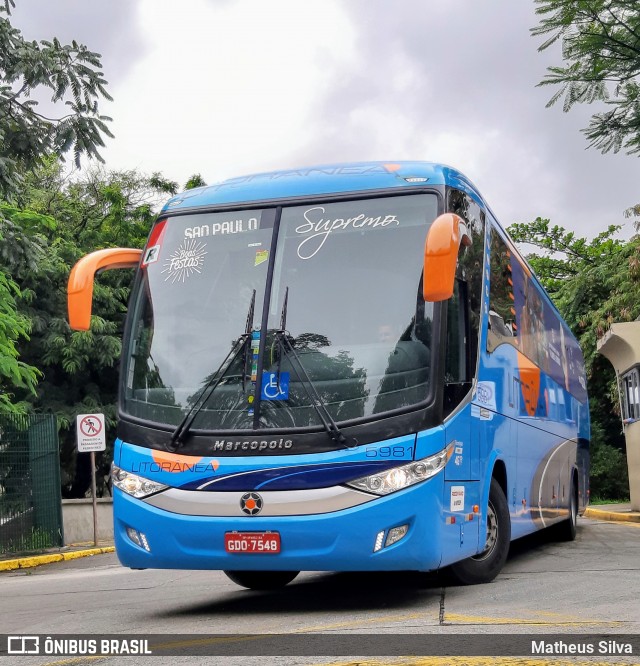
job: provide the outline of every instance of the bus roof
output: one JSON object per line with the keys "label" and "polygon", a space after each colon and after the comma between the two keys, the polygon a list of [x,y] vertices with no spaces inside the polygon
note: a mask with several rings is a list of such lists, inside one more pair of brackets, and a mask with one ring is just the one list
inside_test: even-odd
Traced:
{"label": "bus roof", "polygon": [[404,161],[400,162],[368,162],[333,164],[256,174],[233,178],[221,182],[184,192],[172,198],[165,205],[161,213],[198,208],[315,196],[400,188],[410,189],[427,185],[449,185],[463,190],[479,202],[483,201],[476,188],[462,173],[448,166],[428,162]]}

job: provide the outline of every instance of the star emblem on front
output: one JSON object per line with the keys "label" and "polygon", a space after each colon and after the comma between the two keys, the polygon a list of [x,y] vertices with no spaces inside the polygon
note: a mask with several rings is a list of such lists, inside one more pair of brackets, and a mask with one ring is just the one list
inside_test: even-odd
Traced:
{"label": "star emblem on front", "polygon": [[240,507],[243,513],[253,516],[259,514],[263,507],[263,498],[258,493],[248,492],[243,495],[240,500]]}

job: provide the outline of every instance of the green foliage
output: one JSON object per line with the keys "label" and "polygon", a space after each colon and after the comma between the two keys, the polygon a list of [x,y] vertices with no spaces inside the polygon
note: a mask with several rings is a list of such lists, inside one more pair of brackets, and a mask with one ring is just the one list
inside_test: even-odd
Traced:
{"label": "green foliage", "polygon": [[592,240],[581,238],[559,226],[551,226],[548,220],[539,218],[529,224],[515,224],[509,227],[509,233],[517,243],[533,246],[536,251],[528,255],[528,261],[578,339],[584,353],[588,382],[592,423],[592,492],[609,497],[622,497],[629,492],[623,453],[624,439],[621,428],[617,383],[611,363],[597,352],[597,341],[614,321],[632,321],[640,315],[640,236],[624,241],[613,237],[620,227],[611,226]]}
{"label": "green foliage", "polygon": [[[27,364],[20,358],[18,345],[21,339],[28,339],[32,327],[29,318],[19,311],[28,303],[30,296],[28,290],[20,289],[13,278],[25,267],[35,270],[42,255],[43,239],[34,228],[30,217],[19,218],[16,210],[0,201],[0,265],[4,268],[0,273],[0,410],[11,412],[24,412],[27,406],[23,400],[15,401],[15,393],[20,392],[23,398],[28,394],[34,395],[36,383],[41,374],[36,368]],[[15,221],[6,217],[14,212],[19,219]]]}
{"label": "green foliage", "polygon": [[206,183],[200,174],[195,174],[190,177],[185,185],[185,190],[188,190],[200,187],[206,186]]}
{"label": "green foliage", "polygon": [[591,446],[590,457],[590,486],[591,496],[604,497],[614,500],[628,499],[629,493],[628,468],[625,455],[620,450],[597,439]]}
{"label": "green foliage", "polygon": [[[44,156],[54,152],[60,157],[73,150],[76,166],[83,155],[101,160],[98,150],[104,145],[103,136],[112,136],[107,124],[111,119],[100,114],[98,104],[100,98],[111,99],[106,90],[106,82],[101,72],[100,56],[74,41],[69,45],[62,45],[57,38],[39,43],[25,40],[21,32],[12,26],[9,19],[12,2],[0,3],[0,195],[10,199],[19,187],[24,170],[38,165]],[[51,118],[43,115],[34,96],[40,96],[47,91],[54,110]]]}
{"label": "green foliage", "polygon": [[640,4],[635,0],[536,0],[536,13],[541,16],[540,24],[531,31],[533,35],[547,37],[538,50],[543,50],[561,40],[564,66],[549,67],[547,77],[539,84],[560,86],[547,105],[551,106],[563,97],[563,111],[569,111],[575,104],[601,102],[607,110],[593,115],[587,128],[583,130],[590,144],[604,153],[611,151],[617,152],[623,148],[630,154],[640,154]]}
{"label": "green foliage", "polygon": [[579,237],[559,226],[551,226],[548,220],[537,218],[534,222],[527,224],[514,224],[509,227],[509,233],[516,242],[534,246],[538,251],[529,255],[528,260],[545,288],[550,294],[574,332],[580,339],[588,369],[592,366],[596,357],[596,343],[613,321],[630,321],[640,315],[640,238],[636,237],[627,242],[613,237],[621,227],[611,226],[590,241]]}
{"label": "green foliage", "polygon": [[634,225],[636,230],[640,232],[640,204],[637,204],[624,211],[624,215],[628,218],[635,217]]}
{"label": "green foliage", "polygon": [[30,533],[21,535],[16,535],[0,544],[0,554],[6,557],[9,553],[13,556],[20,553],[31,554],[43,551],[54,546],[54,539],[50,531],[44,528],[38,527],[39,528],[32,527]]}
{"label": "green foliage", "polygon": [[[48,212],[15,205],[18,192],[24,189],[24,179],[31,169],[47,163],[47,156],[53,153],[61,157],[72,150],[78,166],[82,155],[100,159],[98,148],[104,145],[102,136],[112,136],[106,124],[110,119],[99,114],[98,99],[110,99],[105,88],[106,82],[102,76],[99,55],[74,41],[69,45],[64,45],[54,38],[50,41],[27,41],[10,22],[10,12],[15,5],[13,0],[4,0],[0,5],[0,199],[0,239],[0,405],[0,409],[24,411],[24,403],[15,403],[11,393],[21,392],[24,399],[34,392],[39,371],[34,368],[41,358],[34,358],[34,367],[19,356],[18,341],[27,339],[31,327],[36,333],[46,322],[28,311],[39,295],[26,278],[38,274],[42,263],[56,261],[45,250],[58,223]],[[37,98],[44,94],[50,98],[53,118],[40,114]]]}
{"label": "green foliage", "polygon": [[20,298],[20,291],[17,285],[4,273],[0,271],[0,410],[14,412],[25,412],[25,403],[14,403],[11,391],[22,388],[26,393],[35,394],[35,386],[40,373],[34,368],[19,360],[17,345],[20,338],[28,339],[30,325],[29,320],[18,312],[18,302]]}
{"label": "green foliage", "polygon": [[[597,341],[614,321],[630,321],[640,316],[640,238],[636,237],[627,242],[613,238],[619,227],[611,226],[590,242],[566,231],[561,227],[550,227],[548,220],[538,219],[530,225],[514,225],[510,230],[517,241],[531,243],[541,252],[530,257],[531,264],[579,339],[584,352],[588,375],[592,421],[592,494],[610,497],[624,497],[628,492],[627,469],[622,451],[624,443],[619,420],[619,406],[615,376],[611,364],[596,353]],[[603,152],[626,150],[628,154],[640,154],[640,3],[634,0],[536,0],[540,23],[531,33],[547,37],[538,50],[544,50],[560,40],[564,66],[549,68],[547,76],[539,85],[554,85],[559,87],[546,106],[551,106],[562,98],[565,113],[579,103],[600,103],[607,110],[593,115],[587,128],[583,130],[591,146]],[[635,226],[640,232],[640,204],[625,211],[626,217],[636,217]]]}
{"label": "green foliage", "polygon": [[[18,228],[28,229],[31,238],[38,236],[43,247],[35,267],[25,261],[15,266],[15,276],[22,286],[21,314],[31,323],[31,339],[20,344],[21,360],[42,369],[44,376],[38,385],[35,397],[23,396],[38,411],[51,411],[57,415],[60,432],[64,495],[83,496],[88,487],[90,471],[82,456],[78,457],[75,450],[75,417],[78,413],[105,412],[109,442],[115,435],[117,383],[122,334],[133,271],[108,271],[97,277],[94,289],[94,313],[89,331],[72,331],[67,323],[66,290],[70,269],[80,257],[94,250],[107,247],[143,247],[159,205],[175,185],[158,174],[149,177],[133,172],[109,172],[96,168],[73,180],[68,178],[57,161],[49,159],[39,168],[24,177],[22,189],[16,195],[17,206],[4,206],[5,217]],[[102,457],[101,475],[107,473],[109,452]]]}
{"label": "green foliage", "polygon": [[147,186],[158,193],[163,193],[171,197],[177,193],[179,188],[177,183],[175,181],[171,181],[165,178],[158,172],[154,172],[148,179]]}

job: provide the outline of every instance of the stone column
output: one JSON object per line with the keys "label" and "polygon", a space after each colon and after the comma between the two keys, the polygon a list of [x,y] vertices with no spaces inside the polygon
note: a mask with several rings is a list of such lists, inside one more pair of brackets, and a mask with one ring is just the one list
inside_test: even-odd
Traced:
{"label": "stone column", "polygon": [[[614,367],[618,378],[640,363],[640,321],[637,320],[633,322],[619,323],[612,324],[611,328],[598,343],[598,351],[608,359]],[[631,507],[632,511],[640,511],[640,421],[636,421],[624,424],[629,475]]]}

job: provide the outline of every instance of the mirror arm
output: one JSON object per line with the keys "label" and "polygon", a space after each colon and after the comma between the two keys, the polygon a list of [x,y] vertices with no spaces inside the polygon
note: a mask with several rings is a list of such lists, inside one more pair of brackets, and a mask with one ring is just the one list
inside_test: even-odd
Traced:
{"label": "mirror arm", "polygon": [[80,259],[74,266],[70,273],[67,288],[68,313],[70,327],[74,330],[89,330],[91,314],[94,279],[96,274],[106,270],[137,267],[142,253],[141,249],[121,248],[109,248],[93,252]]}

